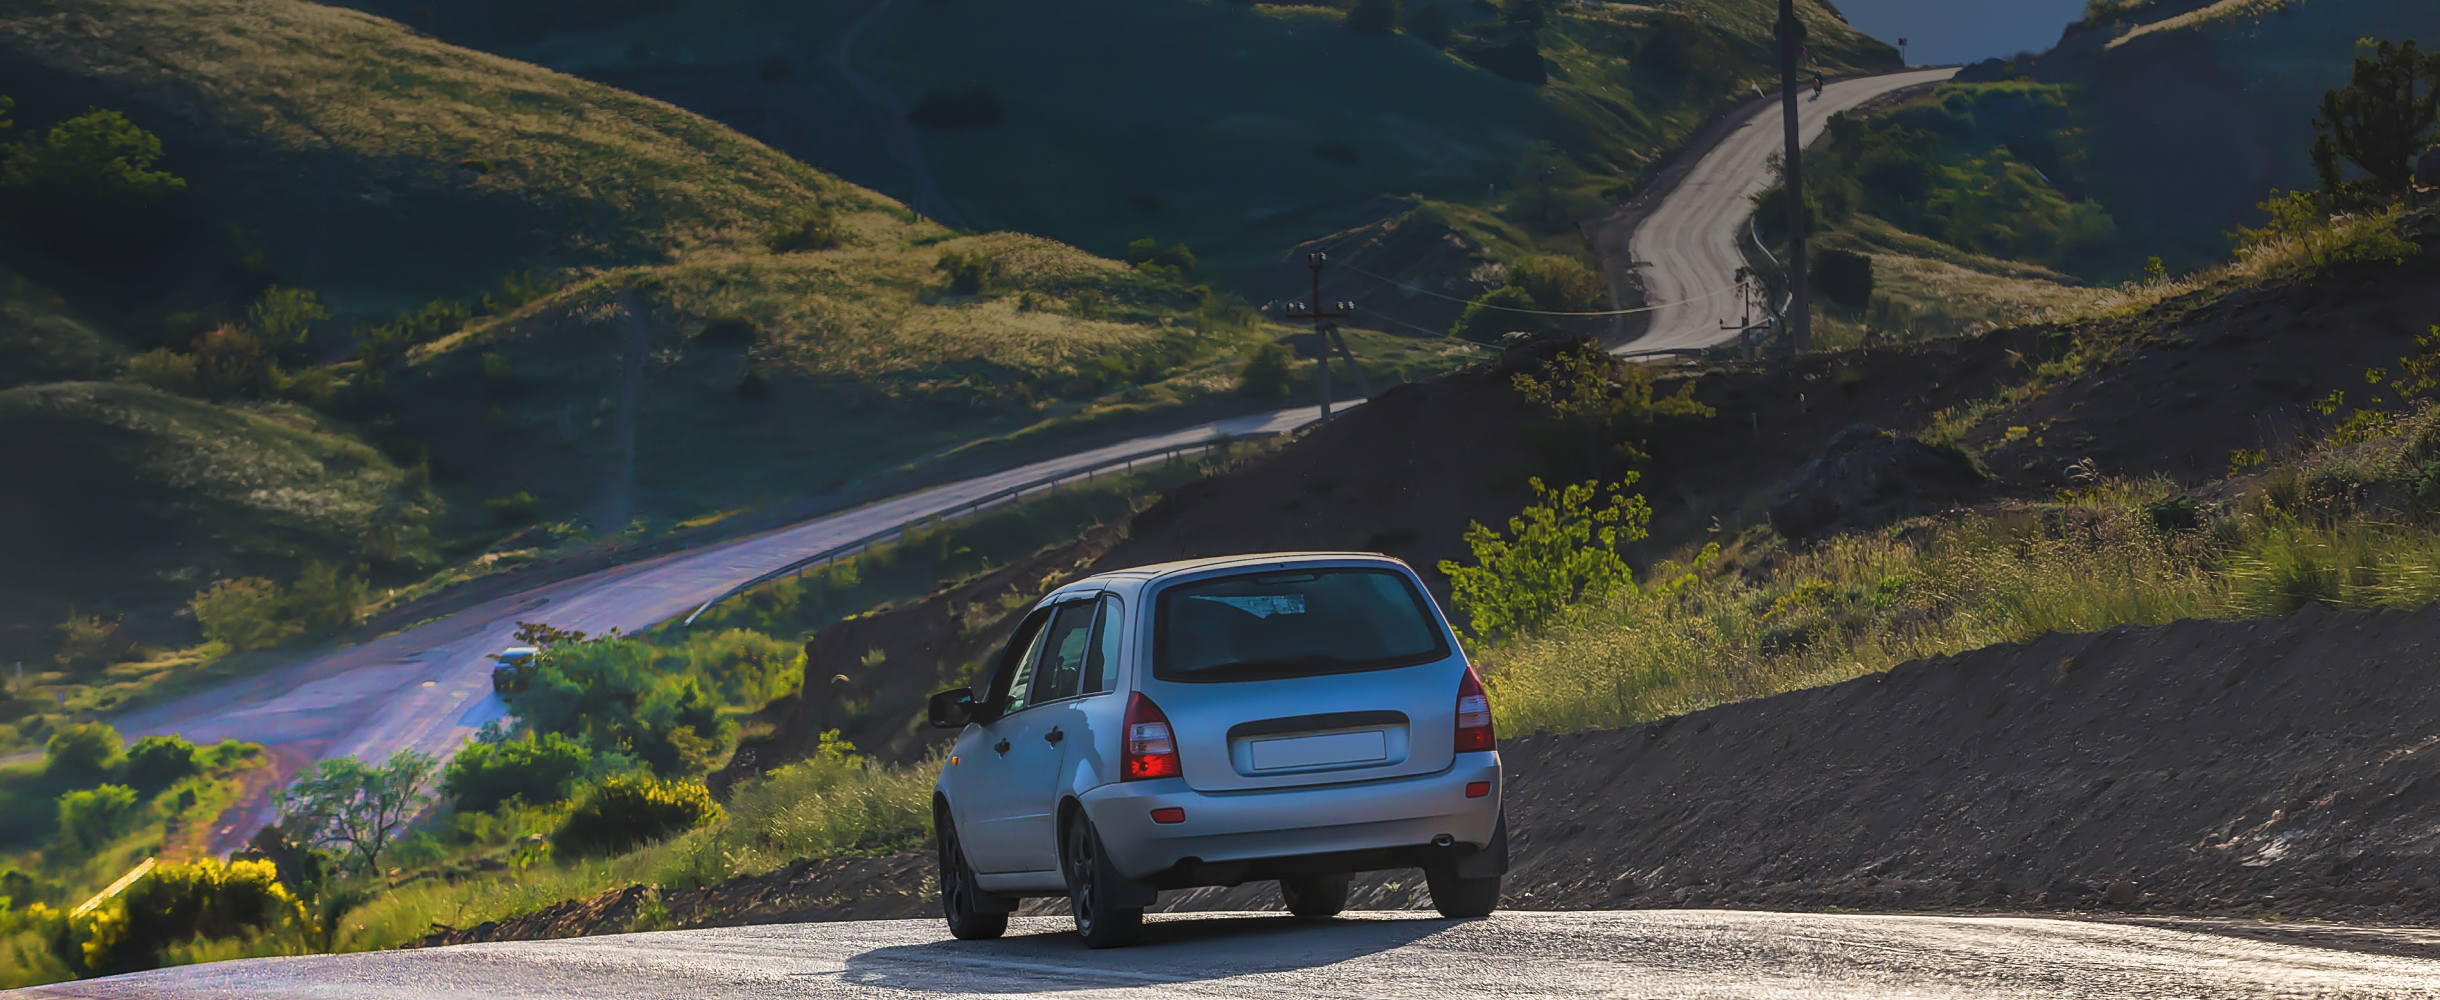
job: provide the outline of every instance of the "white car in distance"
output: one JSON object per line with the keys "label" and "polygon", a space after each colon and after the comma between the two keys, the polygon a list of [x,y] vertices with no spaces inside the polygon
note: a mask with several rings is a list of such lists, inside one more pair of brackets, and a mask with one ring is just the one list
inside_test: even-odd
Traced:
{"label": "white car in distance", "polygon": [[942,902],[951,933],[965,939],[998,937],[1020,898],[1067,896],[1080,934],[1094,948],[1129,943],[1159,890],[1277,880],[1291,912],[1316,919],[1344,909],[1352,873],[1420,867],[1436,909],[1448,917],[1479,917],[1495,909],[1507,863],[1501,767],[1487,699],[1450,626],[1409,566],[1390,557],[1358,553],[1286,553],[1197,560],[1110,572],[1068,584],[1045,598],[1024,618],[980,688],[940,692],[928,706],[932,726],[961,730],[936,784],[934,803]]}

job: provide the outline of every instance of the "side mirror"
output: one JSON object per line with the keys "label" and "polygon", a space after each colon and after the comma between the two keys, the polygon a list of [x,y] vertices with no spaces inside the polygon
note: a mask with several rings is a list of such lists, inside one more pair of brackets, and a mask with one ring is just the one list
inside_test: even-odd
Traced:
{"label": "side mirror", "polygon": [[931,726],[938,729],[961,729],[974,720],[976,706],[972,690],[968,688],[957,688],[936,693],[929,698],[927,709],[928,719]]}

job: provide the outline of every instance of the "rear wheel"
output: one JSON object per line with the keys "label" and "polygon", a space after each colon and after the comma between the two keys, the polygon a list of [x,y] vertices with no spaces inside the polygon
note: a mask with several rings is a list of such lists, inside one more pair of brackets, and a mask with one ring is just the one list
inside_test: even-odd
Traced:
{"label": "rear wheel", "polygon": [[938,878],[944,914],[953,937],[963,940],[995,939],[1005,934],[1009,915],[1005,912],[984,912],[979,908],[979,893],[974,874],[963,853],[953,821],[942,815],[936,822],[936,839],[939,846],[939,865]]}
{"label": "rear wheel", "polygon": [[1103,846],[1089,819],[1079,813],[1071,822],[1067,831],[1066,872],[1072,911],[1078,931],[1090,948],[1099,949],[1132,944],[1141,928],[1143,913],[1142,908],[1116,908],[1106,905],[1112,893],[1107,881],[1116,877],[1104,859]]}
{"label": "rear wheel", "polygon": [[1279,885],[1289,911],[1299,918],[1317,919],[1335,916],[1345,909],[1349,894],[1351,877],[1345,874],[1289,877],[1280,880]]}
{"label": "rear wheel", "polygon": [[1452,866],[1435,866],[1426,869],[1429,894],[1435,909],[1443,916],[1449,918],[1476,918],[1488,916],[1497,906],[1503,881],[1502,876],[1495,875],[1481,878],[1460,878]]}

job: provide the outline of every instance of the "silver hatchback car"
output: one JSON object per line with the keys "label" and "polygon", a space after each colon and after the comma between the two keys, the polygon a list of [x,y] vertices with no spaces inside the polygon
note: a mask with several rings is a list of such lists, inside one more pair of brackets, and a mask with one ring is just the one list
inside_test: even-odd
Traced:
{"label": "silver hatchback car", "polygon": [[1080,934],[1095,948],[1128,943],[1159,890],[1278,880],[1290,910],[1301,916],[1326,917],[1345,907],[1352,872],[1423,868],[1434,905],[1446,917],[1483,916],[1495,908],[1507,862],[1501,767],[1487,698],[1444,617],[1407,564],[1375,554],[1291,552],[1161,564],[1099,575],[1061,587],[1025,617],[981,688],[940,692],[928,706],[932,726],[961,730],[935,787],[934,806],[943,908],[956,938],[997,938],[1020,898],[1067,896]]}

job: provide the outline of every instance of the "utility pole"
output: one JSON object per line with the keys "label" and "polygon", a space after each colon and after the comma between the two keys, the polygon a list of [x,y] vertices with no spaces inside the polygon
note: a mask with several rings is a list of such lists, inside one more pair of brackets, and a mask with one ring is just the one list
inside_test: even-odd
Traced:
{"label": "utility pole", "polygon": [[1802,27],[1795,14],[1794,0],[1780,0],[1779,37],[1780,41],[1785,142],[1784,193],[1788,211],[1790,250],[1786,268],[1790,283],[1791,300],[1788,319],[1793,350],[1800,353],[1810,350],[1810,337],[1806,219],[1802,169],[1803,147],[1799,129],[1798,74]]}
{"label": "utility pole", "polygon": [[1331,416],[1329,356],[1334,348],[1343,356],[1358,385],[1359,393],[1370,396],[1368,379],[1339,334],[1335,320],[1352,317],[1353,302],[1334,302],[1332,311],[1324,311],[1320,304],[1321,275],[1328,254],[1316,252],[1308,255],[1308,264],[1312,277],[1313,298],[1310,309],[1305,303],[1289,303],[1284,318],[1291,320],[1312,320],[1315,330],[1314,353],[1317,364],[1317,388],[1321,420],[1327,422]]}

